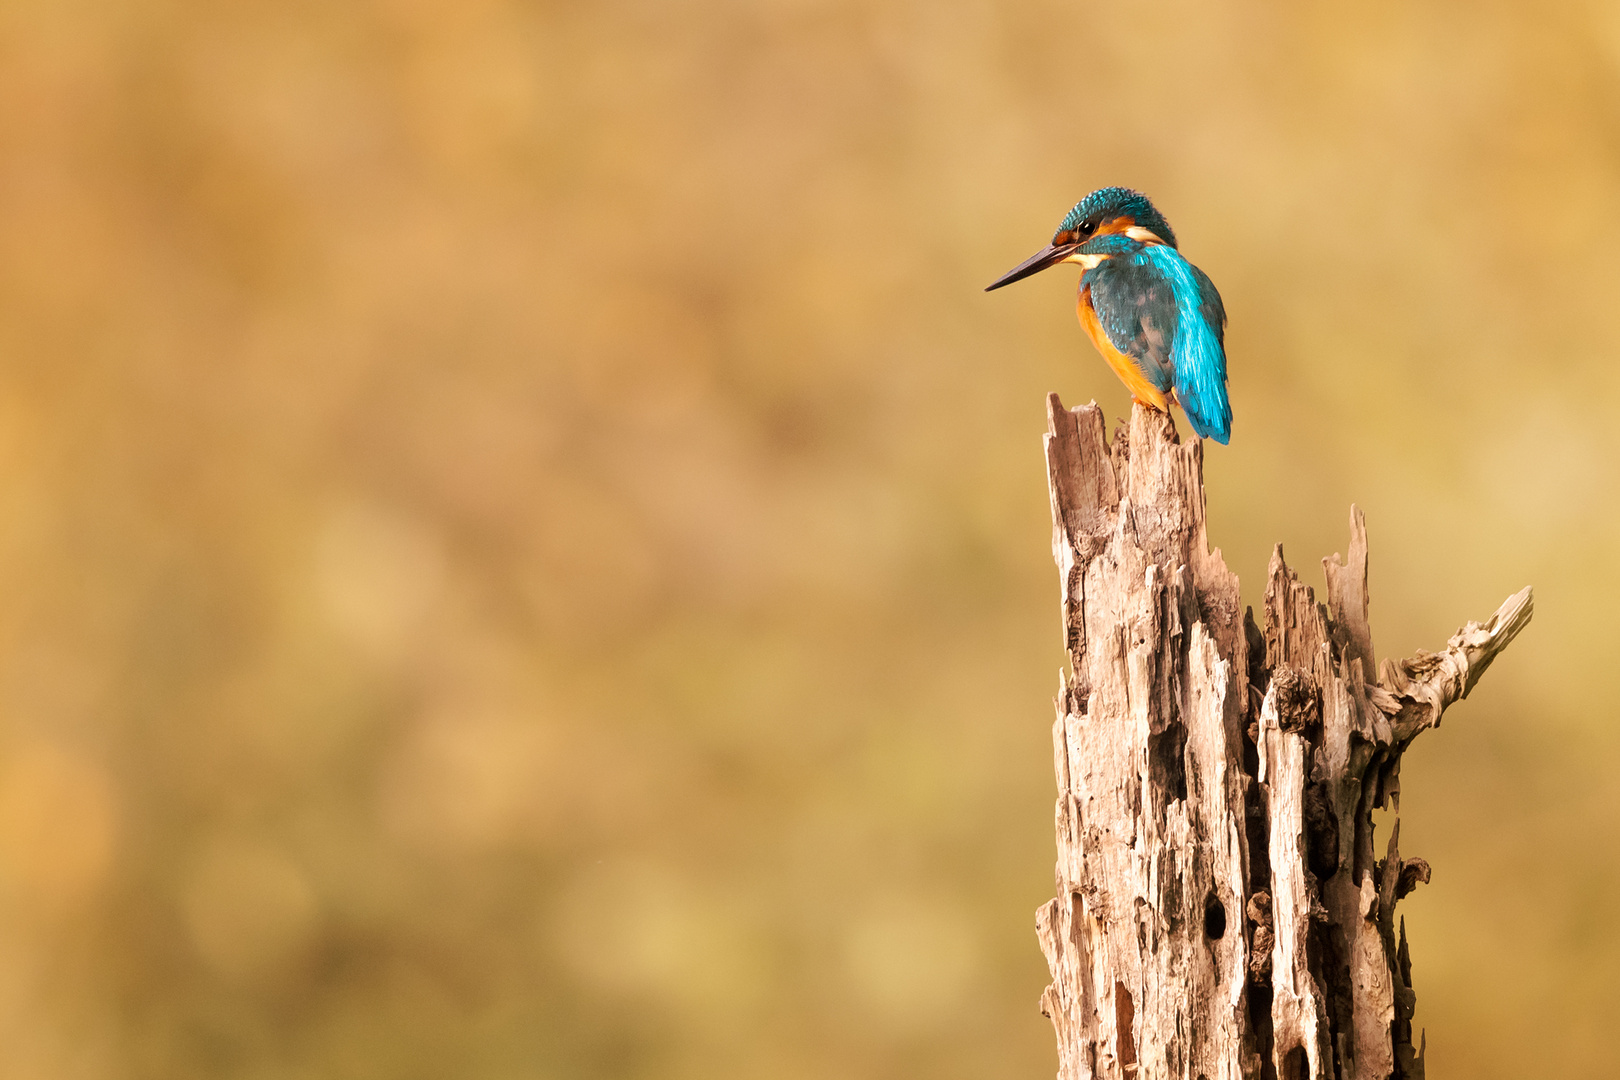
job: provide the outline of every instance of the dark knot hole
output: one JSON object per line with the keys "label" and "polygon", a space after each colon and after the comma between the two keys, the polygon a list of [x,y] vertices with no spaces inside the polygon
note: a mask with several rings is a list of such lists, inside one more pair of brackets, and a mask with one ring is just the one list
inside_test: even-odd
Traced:
{"label": "dark knot hole", "polygon": [[1219,940],[1224,934],[1227,923],[1225,908],[1215,891],[1211,890],[1206,899],[1204,911],[1204,928],[1206,936],[1212,940]]}

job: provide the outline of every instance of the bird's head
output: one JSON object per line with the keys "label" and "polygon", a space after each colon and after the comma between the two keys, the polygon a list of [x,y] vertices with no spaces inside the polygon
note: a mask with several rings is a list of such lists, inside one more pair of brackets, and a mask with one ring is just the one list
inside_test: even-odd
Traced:
{"label": "bird's head", "polygon": [[1120,243],[1108,238],[1119,237],[1139,243],[1176,245],[1176,239],[1168,223],[1145,195],[1131,189],[1110,187],[1095,190],[1073,207],[1060,224],[1050,244],[987,287],[986,291],[991,291],[1063,262],[1078,262],[1090,269],[1107,257],[1107,249]]}

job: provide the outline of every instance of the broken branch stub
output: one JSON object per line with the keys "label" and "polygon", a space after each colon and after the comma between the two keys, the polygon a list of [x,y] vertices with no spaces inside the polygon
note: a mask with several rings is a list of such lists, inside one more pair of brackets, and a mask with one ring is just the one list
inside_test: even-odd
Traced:
{"label": "broken branch stub", "polygon": [[1128,430],[1109,444],[1097,405],[1067,410],[1051,395],[1046,450],[1069,669],[1063,677],[1055,725],[1057,896],[1037,912],[1037,931],[1053,975],[1041,1004],[1057,1030],[1060,1080],[1112,1077],[1224,1080],[1404,1080],[1423,1076],[1422,1049],[1413,1047],[1411,969],[1396,902],[1429,877],[1428,863],[1398,855],[1398,819],[1381,854],[1374,846],[1372,810],[1398,811],[1399,762],[1411,739],[1472,689],[1482,671],[1531,618],[1530,590],[1512,596],[1486,624],[1469,623],[1441,651],[1375,667],[1367,610],[1366,537],[1361,513],[1352,508],[1349,556],[1326,559],[1328,602],[1323,605],[1274,551],[1260,625],[1240,610],[1238,580],[1206,542],[1201,443],[1180,444],[1167,416],[1136,405]]}

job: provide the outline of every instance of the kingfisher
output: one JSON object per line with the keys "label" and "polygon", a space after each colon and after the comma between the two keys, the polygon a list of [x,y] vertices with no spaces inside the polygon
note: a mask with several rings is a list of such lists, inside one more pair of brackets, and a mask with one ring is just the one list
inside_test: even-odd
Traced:
{"label": "kingfisher", "polygon": [[1063,218],[1050,244],[987,287],[989,292],[1066,261],[1083,266],[1078,288],[1078,316],[1087,335],[1136,401],[1168,414],[1170,400],[1178,401],[1197,435],[1228,444],[1232,416],[1228,399],[1224,333],[1226,317],[1222,301],[1211,279],[1180,254],[1173,230],[1145,194],[1122,187],[1104,187],[1086,196]]}

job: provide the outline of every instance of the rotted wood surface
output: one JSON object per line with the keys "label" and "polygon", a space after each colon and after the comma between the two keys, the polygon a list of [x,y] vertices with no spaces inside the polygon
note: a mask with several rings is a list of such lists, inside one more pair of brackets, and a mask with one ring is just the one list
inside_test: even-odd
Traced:
{"label": "rotted wood surface", "polygon": [[[1423,1077],[1422,1045],[1413,1046],[1411,966],[1396,903],[1430,875],[1427,863],[1398,854],[1399,763],[1406,745],[1460,699],[1531,617],[1530,589],[1511,597],[1486,624],[1469,623],[1439,651],[1375,667],[1368,617],[1366,536],[1361,514],[1352,507],[1349,557],[1325,559],[1328,598],[1324,606],[1274,551],[1260,625],[1240,606],[1238,580],[1206,540],[1201,443],[1180,444],[1167,416],[1139,406],[1110,446],[1096,405],[1067,410],[1052,394],[1046,447],[1069,670],[1062,679],[1054,728],[1058,895],[1037,912],[1037,931],[1053,975],[1041,1004],[1057,1030],[1060,1079],[1361,1080]],[[1389,810],[1390,837],[1377,852],[1372,810]]]}

